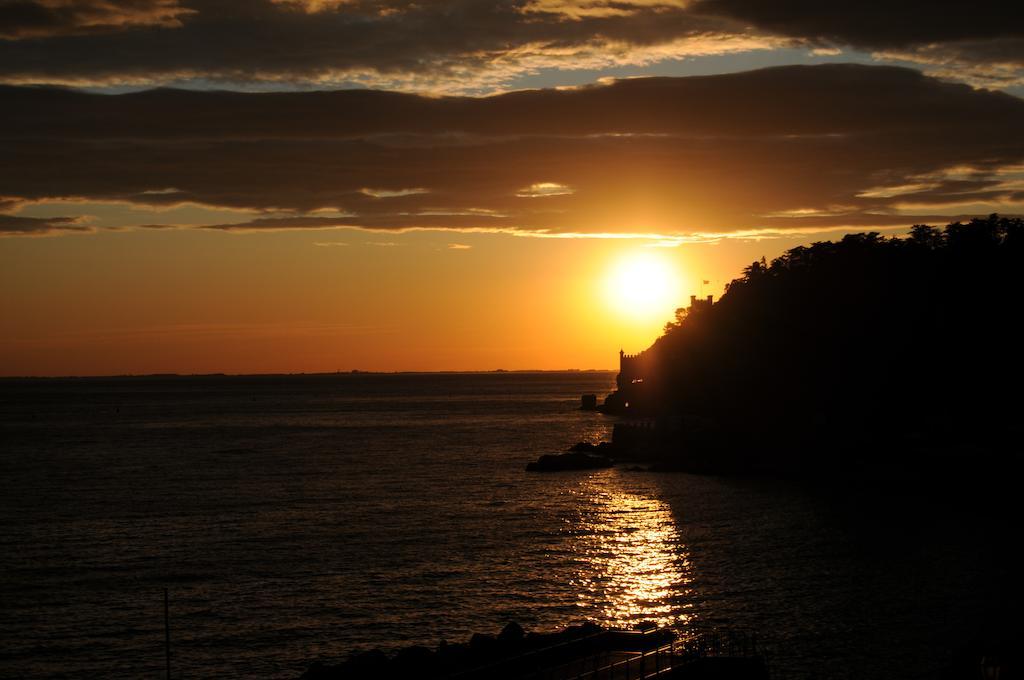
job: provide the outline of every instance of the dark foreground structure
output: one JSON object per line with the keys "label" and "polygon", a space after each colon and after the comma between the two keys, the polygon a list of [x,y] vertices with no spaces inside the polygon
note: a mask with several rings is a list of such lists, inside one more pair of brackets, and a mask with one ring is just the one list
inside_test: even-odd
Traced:
{"label": "dark foreground structure", "polygon": [[377,650],[360,654],[337,666],[315,664],[302,676],[302,680],[343,680],[361,678],[496,680],[643,680],[651,678],[701,680],[716,678],[739,680],[768,680],[768,667],[758,647],[756,636],[741,633],[707,634],[680,641],[672,631],[651,626],[636,630],[606,629],[591,623],[571,627],[557,633],[528,633],[512,622],[497,636],[474,634],[467,644],[449,644],[443,641],[434,651],[424,647],[407,648],[390,657]]}

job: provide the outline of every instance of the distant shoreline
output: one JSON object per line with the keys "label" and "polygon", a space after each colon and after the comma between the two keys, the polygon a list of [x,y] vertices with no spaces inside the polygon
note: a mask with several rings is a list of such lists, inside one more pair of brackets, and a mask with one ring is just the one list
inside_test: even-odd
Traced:
{"label": "distant shoreline", "polygon": [[617,368],[594,368],[582,369],[570,368],[568,369],[512,369],[413,371],[375,371],[354,369],[342,371],[319,372],[269,373],[184,373],[115,374],[79,375],[22,375],[0,376],[0,381],[33,380],[70,380],[115,379],[119,380],[152,379],[219,378],[299,377],[317,377],[365,375],[459,375],[532,374],[599,373],[617,373]]}

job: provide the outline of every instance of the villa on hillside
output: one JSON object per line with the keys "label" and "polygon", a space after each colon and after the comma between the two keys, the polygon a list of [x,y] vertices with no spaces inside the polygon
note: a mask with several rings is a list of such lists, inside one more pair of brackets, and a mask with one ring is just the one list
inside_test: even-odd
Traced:
{"label": "villa on hillside", "polygon": [[[642,352],[635,354],[627,354],[620,348],[619,357],[619,371],[616,378],[616,391],[609,395],[600,409],[607,413],[624,414],[629,410],[630,396],[635,396],[636,390],[635,386],[643,384],[649,368],[649,358],[646,352]],[[713,303],[713,295],[708,295],[704,298],[699,298],[695,295],[690,295],[689,313],[710,308]]]}

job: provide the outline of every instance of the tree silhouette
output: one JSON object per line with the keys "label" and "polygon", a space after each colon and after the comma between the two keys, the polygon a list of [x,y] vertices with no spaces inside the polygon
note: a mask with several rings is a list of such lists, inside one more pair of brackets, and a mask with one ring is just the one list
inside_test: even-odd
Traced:
{"label": "tree silhouette", "polygon": [[1018,318],[1024,286],[1024,220],[993,215],[940,228],[915,224],[906,238],[886,238],[873,231],[794,248],[768,263],[763,259],[748,265],[715,305],[679,311],[662,336],[639,357],[648,375],[611,404],[629,403],[630,414],[662,418],[699,418],[711,424],[722,447],[797,459],[801,465],[820,442],[842,440],[849,449],[860,447],[885,456],[896,442],[924,438],[958,441],[1003,437],[1015,426],[1024,371],[1024,335]]}

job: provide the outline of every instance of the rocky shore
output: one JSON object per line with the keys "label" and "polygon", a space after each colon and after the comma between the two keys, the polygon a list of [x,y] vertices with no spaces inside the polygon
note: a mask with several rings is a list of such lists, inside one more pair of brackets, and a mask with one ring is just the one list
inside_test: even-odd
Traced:
{"label": "rocky shore", "polygon": [[[622,461],[636,461],[652,462],[648,455],[657,452],[653,447],[645,447],[646,439],[635,441],[636,437],[624,435],[627,426],[616,423],[611,443],[603,441],[597,443],[579,442],[571,446],[564,453],[542,455],[535,461],[527,464],[526,470],[532,472],[552,472],[590,470],[609,468]],[[629,434],[634,432],[630,425]]]}
{"label": "rocky shore", "polygon": [[[345,680],[359,678],[451,678],[473,679],[518,677],[541,668],[550,668],[607,650],[610,645],[623,647],[622,637],[630,634],[610,630],[590,622],[549,633],[528,632],[515,622],[507,624],[498,635],[475,633],[466,643],[450,643],[443,640],[433,649],[423,646],[408,647],[390,655],[378,650],[361,652],[340,663],[314,662],[299,680]],[[629,636],[633,646],[647,647],[665,644],[675,636],[670,631],[649,626],[645,634]]]}
{"label": "rocky shore", "polygon": [[533,472],[550,472],[578,470],[602,469],[614,466],[614,459],[607,455],[600,455],[580,450],[574,448],[568,452],[560,454],[546,454],[539,457],[537,461],[527,464],[526,470]]}

